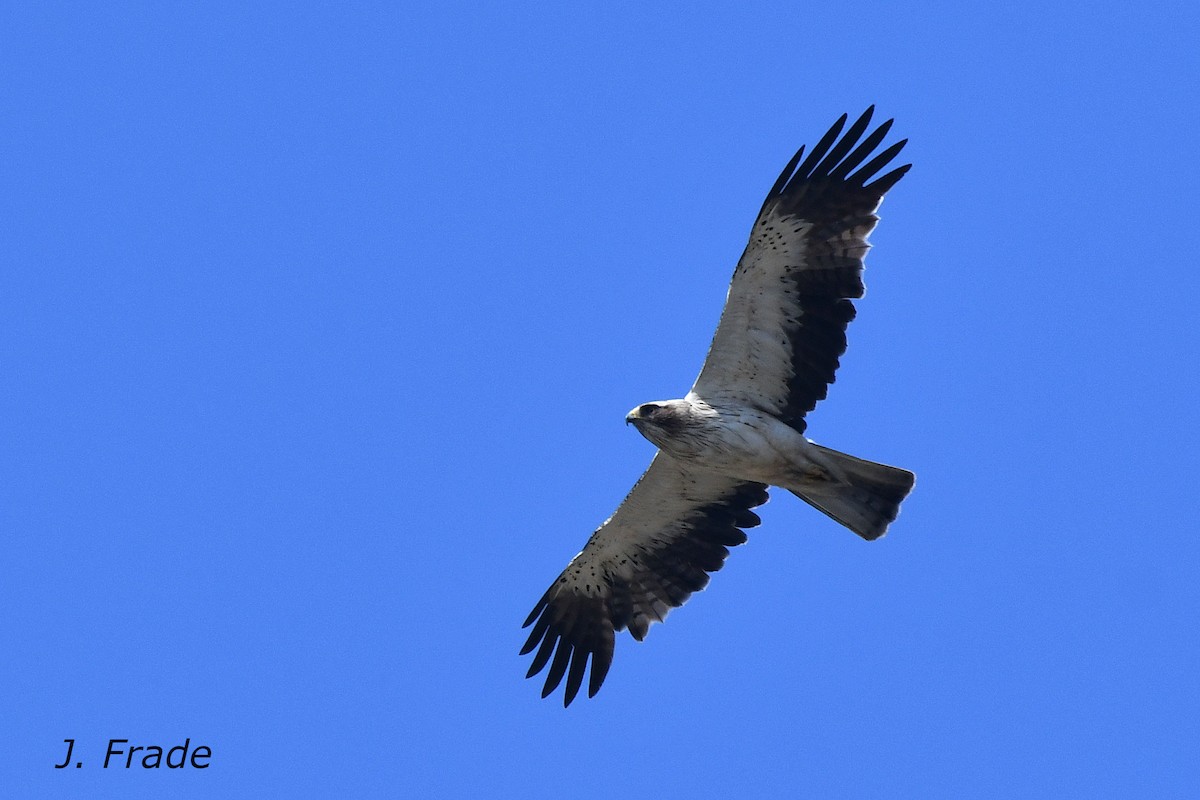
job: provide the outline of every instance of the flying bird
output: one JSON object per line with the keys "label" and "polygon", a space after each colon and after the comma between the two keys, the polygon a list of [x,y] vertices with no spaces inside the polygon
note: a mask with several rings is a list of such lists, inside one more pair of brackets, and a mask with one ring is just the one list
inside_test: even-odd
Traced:
{"label": "flying bird", "polygon": [[549,666],[541,696],[552,694],[566,676],[564,706],[579,693],[590,659],[589,698],[599,690],[612,664],[616,632],[626,629],[640,642],[651,626],[708,584],[709,574],[721,568],[730,548],[746,542],[745,530],[761,523],[753,509],[767,501],[769,485],[785,489],[869,541],[883,536],[915,482],[912,472],[847,455],[807,440],[805,415],[825,396],[847,345],[846,329],[856,312],[851,300],[864,296],[863,262],[882,198],[912,166],[907,164],[881,174],[906,144],[904,139],[875,154],[893,124],[889,119],[866,136],[874,109],[873,105],[842,133],[848,118],[844,114],[805,156],[803,146],[788,163],[768,193],[732,279],[722,316],[699,376],[684,398],[643,403],[629,412],[625,420],[659,448],[650,465],[617,510],[594,534],[540,599],[523,625],[534,626],[520,654],[535,653],[527,678]]}

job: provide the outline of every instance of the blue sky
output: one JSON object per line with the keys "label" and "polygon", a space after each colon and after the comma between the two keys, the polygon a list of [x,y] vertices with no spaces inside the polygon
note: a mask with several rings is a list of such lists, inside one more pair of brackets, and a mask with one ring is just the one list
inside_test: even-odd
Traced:
{"label": "blue sky", "polygon": [[[1193,255],[1200,22],[1188,4],[805,4],[714,6],[244,4],[27,4],[5,10],[0,28],[0,365],[0,528],[5,534],[0,782],[20,797],[614,797],[1180,797],[1200,793],[1196,496],[1198,275]],[[778,495],[711,585],[638,644],[623,634],[602,693],[565,710],[524,679],[520,623],[552,579],[629,489],[654,451],[622,418],[638,402],[682,395],[698,371],[733,269],[763,196],[794,149],[873,102],[909,143],[912,171],[886,199],[838,383],[810,419],[809,436],[826,445],[915,470],[919,483],[886,540],[867,544],[790,496]],[[100,769],[107,740],[212,748],[208,770]],[[84,768],[53,770],[73,737]]]}

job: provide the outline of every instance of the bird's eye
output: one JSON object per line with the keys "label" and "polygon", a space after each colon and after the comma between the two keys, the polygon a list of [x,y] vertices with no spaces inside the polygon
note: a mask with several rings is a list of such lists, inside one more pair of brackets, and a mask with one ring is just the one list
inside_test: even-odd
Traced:
{"label": "bird's eye", "polygon": [[650,403],[648,404],[644,404],[639,407],[639,415],[644,416],[648,416],[655,412],[661,407],[656,404]]}

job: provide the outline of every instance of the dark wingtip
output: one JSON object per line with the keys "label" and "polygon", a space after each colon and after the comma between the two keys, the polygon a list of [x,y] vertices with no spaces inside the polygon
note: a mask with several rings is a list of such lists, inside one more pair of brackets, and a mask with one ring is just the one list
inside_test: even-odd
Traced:
{"label": "dark wingtip", "polygon": [[572,654],[570,666],[568,671],[564,697],[564,708],[568,706],[575,698],[581,686],[584,677],[588,659],[588,652],[577,646]]}
{"label": "dark wingtip", "polygon": [[524,622],[521,627],[526,628],[530,626],[546,607],[549,601],[549,592],[547,592],[537,603]]}
{"label": "dark wingtip", "polygon": [[878,192],[881,196],[887,193],[911,168],[912,164],[907,164],[893,170],[867,186],[868,189]]}
{"label": "dark wingtip", "polygon": [[612,662],[612,652],[607,653],[597,653],[593,654],[588,689],[588,697],[591,698],[595,696],[604,682]]}
{"label": "dark wingtip", "polygon": [[805,147],[803,144],[789,161],[781,172],[775,183],[767,195],[766,202],[770,202],[770,200],[779,195],[786,185],[803,155],[805,151]]}
{"label": "dark wingtip", "polygon": [[538,625],[534,627],[521,650],[518,655],[527,655],[545,635],[548,629],[550,620],[549,615],[543,615],[540,620]]}
{"label": "dark wingtip", "polygon": [[910,168],[911,164],[896,169],[870,184],[865,183],[876,173],[890,163],[901,151],[907,143],[908,139],[903,139],[889,146],[856,171],[848,180],[876,191],[882,195]]}
{"label": "dark wingtip", "polygon": [[848,114],[843,113],[838,119],[812,148],[808,156],[797,169],[795,175],[801,178],[807,177],[824,157],[841,132],[848,118]]}
{"label": "dark wingtip", "polygon": [[548,671],[542,694],[543,699],[553,692],[561,682],[571,658],[573,647],[566,639],[561,638]]}
{"label": "dark wingtip", "polygon": [[828,176],[836,165],[846,156],[869,126],[873,110],[872,106],[858,118],[845,132],[841,139],[831,146],[819,164],[812,169],[812,176]]}
{"label": "dark wingtip", "polygon": [[[555,635],[546,635],[527,672],[526,678],[531,678],[543,669],[550,656],[556,640]],[[527,645],[527,649],[521,653],[526,654],[532,649]]]}

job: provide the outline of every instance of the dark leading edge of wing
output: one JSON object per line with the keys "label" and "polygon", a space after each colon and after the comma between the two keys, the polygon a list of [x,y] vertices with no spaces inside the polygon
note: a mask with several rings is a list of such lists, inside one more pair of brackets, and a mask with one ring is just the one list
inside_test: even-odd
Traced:
{"label": "dark leading edge of wing", "polygon": [[548,590],[525,621],[523,627],[535,625],[521,651],[522,656],[538,649],[526,677],[532,677],[550,664],[541,697],[552,694],[566,675],[564,706],[570,705],[581,687],[589,658],[592,663],[587,696],[594,696],[603,683],[612,662],[616,632],[628,628],[632,636],[641,642],[653,621],[660,621],[669,609],[681,606],[693,593],[706,587],[710,573],[721,569],[730,548],[746,542],[746,535],[741,529],[757,526],[761,520],[751,509],[767,501],[766,486],[750,482],[731,485],[728,493],[668,526],[652,538],[629,542],[619,559],[598,562],[595,547],[603,527]]}
{"label": "dark leading edge of wing", "polygon": [[800,163],[806,149],[802,147],[791,159],[766,197],[759,220],[774,219],[786,229],[788,219],[813,223],[803,236],[803,264],[789,265],[786,274],[799,314],[786,332],[793,356],[787,398],[779,411],[781,419],[802,432],[806,426],[804,418],[826,395],[847,346],[846,329],[856,315],[851,299],[863,296],[862,270],[866,239],[878,220],[873,216],[884,195],[912,168],[909,163],[878,176],[902,150],[908,140],[898,141],[867,160],[894,123],[889,119],[864,138],[874,111],[872,105],[839,137],[849,117],[842,115]]}

